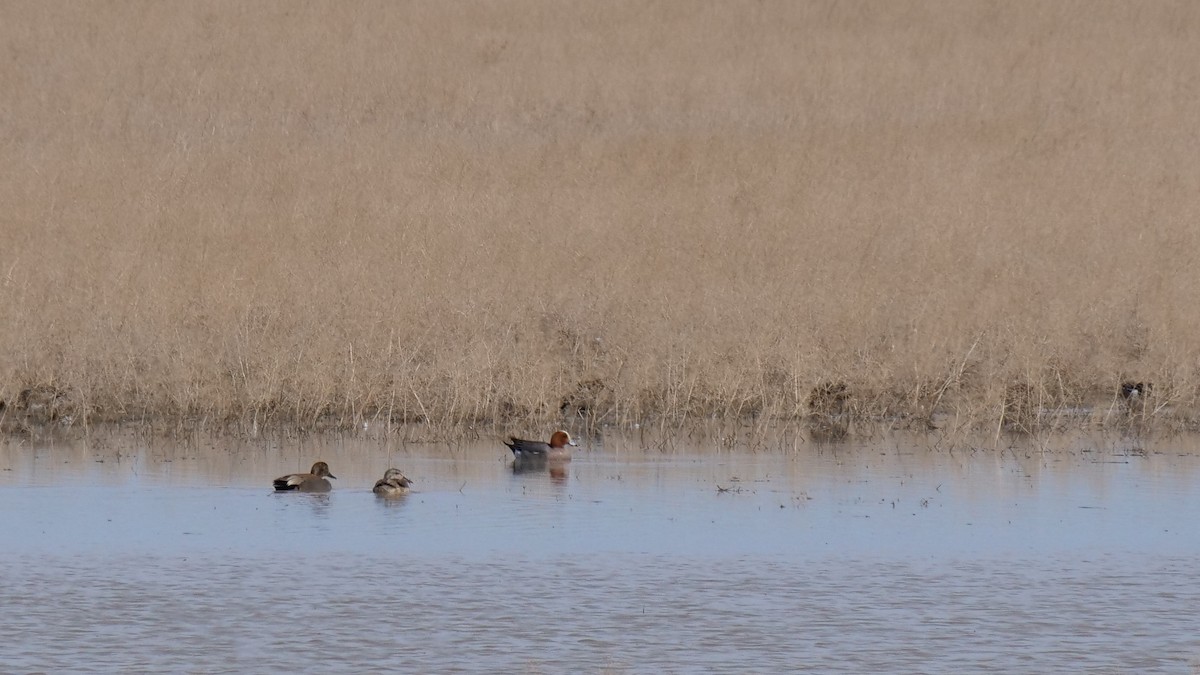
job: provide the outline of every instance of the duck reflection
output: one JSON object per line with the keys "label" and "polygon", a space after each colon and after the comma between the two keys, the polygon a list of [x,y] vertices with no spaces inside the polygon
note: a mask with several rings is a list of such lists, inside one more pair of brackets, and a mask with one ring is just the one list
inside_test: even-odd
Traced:
{"label": "duck reflection", "polygon": [[399,498],[378,498],[374,500],[379,507],[386,509],[395,509],[404,507],[408,500],[407,497],[401,497]]}
{"label": "duck reflection", "polygon": [[519,456],[515,457],[512,466],[513,475],[532,474],[541,473],[546,471],[549,462],[545,456],[530,455],[528,456]]}
{"label": "duck reflection", "polygon": [[[305,508],[311,510],[313,515],[325,519],[329,517],[329,509],[331,502],[330,493],[305,493],[296,495],[294,498],[285,499],[281,499],[280,502],[285,508]],[[277,492],[273,494],[281,494]]]}
{"label": "duck reflection", "polygon": [[569,461],[548,458],[544,455],[532,455],[522,456],[518,455],[511,464],[513,475],[535,475],[548,474],[551,480],[556,483],[565,483],[568,477]]}

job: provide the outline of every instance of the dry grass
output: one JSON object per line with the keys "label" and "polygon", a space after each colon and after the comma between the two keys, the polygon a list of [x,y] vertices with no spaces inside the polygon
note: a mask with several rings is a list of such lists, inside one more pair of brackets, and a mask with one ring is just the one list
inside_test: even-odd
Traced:
{"label": "dry grass", "polygon": [[707,419],[835,420],[889,415],[975,428],[1040,425],[1045,411],[1090,404],[1105,418],[1122,379],[1153,381],[1156,402],[1140,413],[1190,425],[1200,386],[1200,221],[1200,5],[1186,2],[353,2],[29,2],[3,2],[0,81],[0,394],[13,412],[20,390],[38,385],[68,394],[76,417],[230,421],[307,426],[387,419],[457,427],[495,423],[526,429],[580,415],[576,426]]}

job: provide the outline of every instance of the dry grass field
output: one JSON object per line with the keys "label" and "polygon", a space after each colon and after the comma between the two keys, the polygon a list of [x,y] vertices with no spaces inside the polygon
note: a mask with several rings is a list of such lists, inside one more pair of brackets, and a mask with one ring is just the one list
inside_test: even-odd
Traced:
{"label": "dry grass field", "polygon": [[0,11],[0,394],[10,426],[36,417],[312,427],[420,421],[448,430],[493,425],[524,432],[652,422],[874,420],[988,429],[1118,421],[1130,417],[1116,393],[1122,381],[1152,381],[1154,394],[1132,412],[1165,425],[1194,425],[1200,387],[1200,5],[1189,2],[692,2],[467,2],[129,1],[3,0]]}

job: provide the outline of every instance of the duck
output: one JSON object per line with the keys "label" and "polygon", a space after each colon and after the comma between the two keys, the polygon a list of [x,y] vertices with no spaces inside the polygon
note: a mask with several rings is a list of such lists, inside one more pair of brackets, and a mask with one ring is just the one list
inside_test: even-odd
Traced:
{"label": "duck", "polygon": [[385,473],[382,479],[376,482],[373,488],[374,494],[383,497],[397,497],[407,494],[413,482],[404,475],[400,470],[393,468],[389,468]]}
{"label": "duck", "polygon": [[1152,389],[1152,384],[1144,382],[1124,382],[1120,384],[1119,392],[1122,398],[1131,402],[1150,394]]}
{"label": "duck", "polygon": [[328,464],[323,461],[318,461],[312,465],[309,473],[288,474],[275,479],[273,484],[276,491],[325,492],[331,491],[332,484],[325,478],[337,479],[330,471]]}
{"label": "duck", "polygon": [[577,443],[572,440],[568,432],[561,430],[552,433],[549,443],[538,441],[525,440],[512,437],[504,443],[512,450],[515,459],[546,458],[552,460],[566,460],[570,458],[570,452],[567,447],[578,447]]}

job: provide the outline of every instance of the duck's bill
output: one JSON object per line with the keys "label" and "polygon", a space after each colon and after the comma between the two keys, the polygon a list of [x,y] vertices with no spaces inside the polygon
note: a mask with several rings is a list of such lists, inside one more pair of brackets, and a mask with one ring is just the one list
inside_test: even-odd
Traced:
{"label": "duck's bill", "polygon": [[572,441],[569,441],[568,445],[575,447],[578,447],[578,443],[574,440],[570,440]]}
{"label": "duck's bill", "polygon": [[328,478],[332,479],[336,479],[337,477],[329,473]]}

